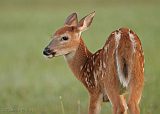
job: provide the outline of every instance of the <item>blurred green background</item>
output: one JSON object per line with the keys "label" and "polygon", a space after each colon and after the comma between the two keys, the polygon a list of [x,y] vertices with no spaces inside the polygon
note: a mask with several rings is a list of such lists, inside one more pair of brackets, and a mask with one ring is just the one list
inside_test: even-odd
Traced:
{"label": "blurred green background", "polygon": [[[155,0],[133,0],[88,0],[21,0],[0,0],[0,114],[20,114],[24,113],[31,114],[62,114],[63,112],[62,103],[63,105],[65,114],[87,114],[88,95],[85,89],[81,84],[73,75],[62,57],[55,58],[50,60],[45,59],[42,54],[42,50],[48,43],[52,34],[55,30],[63,25],[65,19],[71,12],[78,12],[79,19],[92,11],[96,11],[96,15],[94,20],[90,29],[83,34],[84,40],[89,49],[93,52],[102,47],[110,33],[121,26],[132,28],[139,36],[142,42],[145,55],[145,86],[140,106],[141,108],[141,114],[160,114],[160,99],[159,101],[160,93],[160,51],[160,39],[159,35],[160,31],[160,2]],[[110,103],[104,103],[102,109],[102,114],[111,113],[111,107]],[[63,99],[59,99],[60,95]]]}

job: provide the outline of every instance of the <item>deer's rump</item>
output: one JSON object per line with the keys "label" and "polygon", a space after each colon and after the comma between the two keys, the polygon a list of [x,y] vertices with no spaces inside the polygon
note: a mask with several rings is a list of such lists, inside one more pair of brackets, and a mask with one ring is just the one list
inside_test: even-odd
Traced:
{"label": "deer's rump", "polygon": [[[143,77],[144,61],[143,53],[140,40],[139,39],[137,35],[132,31],[126,28],[122,28],[118,30],[113,32],[112,32],[103,48],[103,56],[105,59],[108,67],[106,70],[106,72],[116,72],[111,74],[115,74],[118,78],[120,82],[120,84],[124,87],[128,87],[131,78],[137,77],[134,75],[139,75],[139,77]],[[113,71],[111,70],[114,69]],[[109,65],[111,66],[108,66]]]}

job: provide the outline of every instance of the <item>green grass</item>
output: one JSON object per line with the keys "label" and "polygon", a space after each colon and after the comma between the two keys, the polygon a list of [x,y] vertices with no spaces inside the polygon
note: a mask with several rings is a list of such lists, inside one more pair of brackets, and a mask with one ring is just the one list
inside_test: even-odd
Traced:
{"label": "green grass", "polygon": [[[62,103],[63,105],[65,114],[79,114],[79,108],[81,114],[87,114],[88,95],[84,87],[76,79],[71,72],[63,58],[64,57],[55,58],[51,60],[47,60],[43,57],[42,52],[43,48],[48,44],[51,34],[58,28],[63,25],[65,18],[72,12],[78,12],[80,18],[93,11],[96,11],[96,16],[90,29],[83,34],[84,39],[89,49],[93,52],[102,47],[108,36],[113,30],[123,26],[131,28],[138,34],[142,42],[145,55],[145,86],[141,102],[141,110],[142,114],[158,114],[160,111],[160,104],[159,100],[160,92],[160,68],[160,55],[159,51],[160,47],[160,40],[159,36],[160,30],[160,17],[159,13],[160,9],[160,2],[156,1],[149,2],[149,1],[138,1],[133,2],[129,0],[115,1],[109,1],[102,0],[98,1],[84,0],[59,1],[53,0],[0,0],[0,75],[0,114],[20,114],[24,113],[37,114],[63,114]],[[102,114],[111,113],[111,106],[109,103],[102,106]],[[63,96],[60,101],[59,96]]]}

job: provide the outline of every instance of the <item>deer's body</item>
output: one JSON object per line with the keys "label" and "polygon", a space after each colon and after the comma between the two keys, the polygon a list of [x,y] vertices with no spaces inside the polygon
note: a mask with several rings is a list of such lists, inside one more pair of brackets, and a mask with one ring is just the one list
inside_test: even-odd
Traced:
{"label": "deer's body", "polygon": [[[63,54],[69,66],[74,74],[83,84],[87,89],[90,95],[90,99],[89,114],[100,114],[101,103],[104,101],[110,101],[113,107],[113,114],[127,114],[127,106],[131,114],[140,114],[138,103],[139,104],[142,92],[143,87],[144,75],[144,58],[141,43],[138,37],[132,30],[126,28],[122,28],[113,32],[112,32],[105,44],[100,50],[93,54],[88,50],[83,41],[79,33],[78,35],[77,29],[74,31],[75,35],[79,36],[79,39],[74,39],[74,42],[70,42],[71,47],[75,47],[68,53],[61,48],[58,49],[62,50],[56,55],[61,55]],[[55,34],[55,36],[60,36],[67,33],[71,38],[73,33],[74,28],[69,28],[66,26],[58,30]],[[91,22],[86,20],[86,23],[85,20],[86,18],[92,21],[93,15],[90,14],[84,18],[79,23],[78,27],[82,27],[88,23],[90,24]],[[127,91],[129,95],[128,103],[126,102],[124,94]],[[52,46],[56,41],[53,40],[47,48],[52,48]],[[73,19],[76,17],[70,17],[73,24],[74,23]],[[50,53],[55,56],[57,52],[52,53],[54,52]],[[57,51],[57,46],[53,49]],[[64,48],[69,48],[69,46],[67,47]]]}

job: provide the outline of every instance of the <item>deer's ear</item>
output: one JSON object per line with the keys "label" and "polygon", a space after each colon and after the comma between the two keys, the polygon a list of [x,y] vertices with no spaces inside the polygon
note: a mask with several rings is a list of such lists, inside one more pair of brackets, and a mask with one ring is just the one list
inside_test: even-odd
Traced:
{"label": "deer's ear", "polygon": [[78,30],[82,32],[88,29],[92,22],[95,15],[95,11],[91,13],[86,16],[80,20],[77,26]]}
{"label": "deer's ear", "polygon": [[69,15],[65,21],[65,25],[70,26],[77,26],[78,24],[77,14],[75,13],[71,13],[73,14]]}

